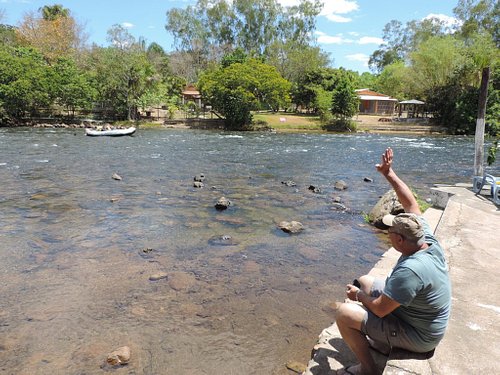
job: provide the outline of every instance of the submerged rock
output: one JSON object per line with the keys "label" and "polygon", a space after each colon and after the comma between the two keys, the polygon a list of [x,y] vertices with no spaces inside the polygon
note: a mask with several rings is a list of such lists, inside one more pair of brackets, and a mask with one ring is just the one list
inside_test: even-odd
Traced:
{"label": "submerged rock", "polygon": [[338,180],[340,181],[335,182],[334,188],[337,190],[344,190],[348,188],[348,186],[346,182],[342,180]]}
{"label": "submerged rock", "polygon": [[216,202],[215,207],[218,210],[224,210],[228,208],[231,204],[231,203],[227,198],[223,197],[222,197]]}
{"label": "submerged rock", "polygon": [[310,185],[308,189],[309,190],[314,192],[315,193],[321,193],[321,189],[320,188],[313,185]]}
{"label": "submerged rock", "polygon": [[124,346],[114,350],[114,351],[108,354],[107,359],[107,363],[114,366],[117,365],[123,365],[127,364],[130,360],[131,354],[130,349],[128,346]]}
{"label": "submerged rock", "polygon": [[205,179],[205,175],[203,174],[198,174],[200,175],[196,175],[194,178],[194,181],[197,182],[203,182]]}
{"label": "submerged rock", "polygon": [[238,245],[238,243],[234,238],[229,235],[218,235],[220,236],[215,236],[211,237],[208,241],[209,244],[213,246],[231,246]]}
{"label": "submerged rock", "polygon": [[304,228],[302,224],[302,223],[296,221],[286,222],[288,221],[283,221],[278,224],[278,225],[280,229],[286,233],[295,234],[301,232]]}

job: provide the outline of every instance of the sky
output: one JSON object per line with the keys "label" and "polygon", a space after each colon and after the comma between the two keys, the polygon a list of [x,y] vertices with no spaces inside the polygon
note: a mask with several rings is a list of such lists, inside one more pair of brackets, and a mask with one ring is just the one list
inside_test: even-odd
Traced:
{"label": "sky", "polygon": [[[393,19],[400,21],[404,24],[411,20],[421,20],[429,16],[437,16],[453,23],[453,9],[459,0],[324,0],[324,8],[317,20],[316,34],[317,44],[325,51],[329,53],[335,68],[342,67],[362,73],[368,70],[368,57],[380,46],[384,26]],[[35,12],[45,5],[60,4],[71,11],[71,15],[84,25],[89,42],[104,46],[109,44],[106,39],[108,29],[117,24],[124,26],[135,38],[144,37],[148,43],[155,42],[161,45],[167,52],[175,49],[172,36],[165,30],[167,9],[184,7],[195,4],[196,0],[77,0],[0,0],[0,15],[4,14],[0,23],[17,25],[27,12]],[[284,6],[295,5],[299,0],[277,0]]]}

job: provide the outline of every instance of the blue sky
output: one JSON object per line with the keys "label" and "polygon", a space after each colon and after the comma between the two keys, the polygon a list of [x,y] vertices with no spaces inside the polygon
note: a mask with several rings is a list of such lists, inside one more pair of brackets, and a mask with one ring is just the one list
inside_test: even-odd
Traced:
{"label": "blue sky", "polygon": [[[316,36],[319,46],[331,55],[335,67],[342,67],[361,72],[368,71],[367,61],[369,56],[380,45],[383,27],[391,20],[395,19],[405,23],[410,20],[420,20],[430,15],[437,15],[450,19],[458,0],[325,0],[324,12],[318,17]],[[128,28],[129,32],[136,37],[142,36],[149,42],[157,42],[167,51],[173,50],[173,38],[165,31],[166,10],[175,7],[183,8],[196,2],[195,0],[144,0],[140,1],[126,0],[56,0],[52,1],[42,0],[0,0],[0,12],[3,16],[1,23],[16,25],[27,11],[36,11],[44,5],[60,4],[71,10],[72,15],[81,23],[85,24],[85,29],[89,36],[89,42],[94,42],[100,45],[107,45],[106,36],[107,30],[115,24],[120,24]],[[278,0],[283,5],[293,5],[298,0]]]}

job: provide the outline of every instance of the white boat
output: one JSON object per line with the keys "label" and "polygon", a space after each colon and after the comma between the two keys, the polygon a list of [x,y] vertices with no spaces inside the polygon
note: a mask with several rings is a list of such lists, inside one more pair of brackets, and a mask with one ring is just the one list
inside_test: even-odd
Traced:
{"label": "white boat", "polygon": [[85,130],[86,135],[89,136],[124,136],[131,135],[135,133],[136,129],[135,127],[128,127],[130,128],[121,129],[99,130],[87,128]]}

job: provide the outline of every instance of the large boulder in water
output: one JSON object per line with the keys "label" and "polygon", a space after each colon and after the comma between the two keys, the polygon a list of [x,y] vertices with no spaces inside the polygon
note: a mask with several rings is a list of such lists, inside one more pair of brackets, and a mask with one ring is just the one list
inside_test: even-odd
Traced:
{"label": "large boulder in water", "polygon": [[399,200],[394,190],[391,190],[384,194],[373,208],[369,214],[370,222],[376,227],[380,229],[385,229],[388,227],[382,222],[382,218],[387,214],[396,215],[405,211]]}

